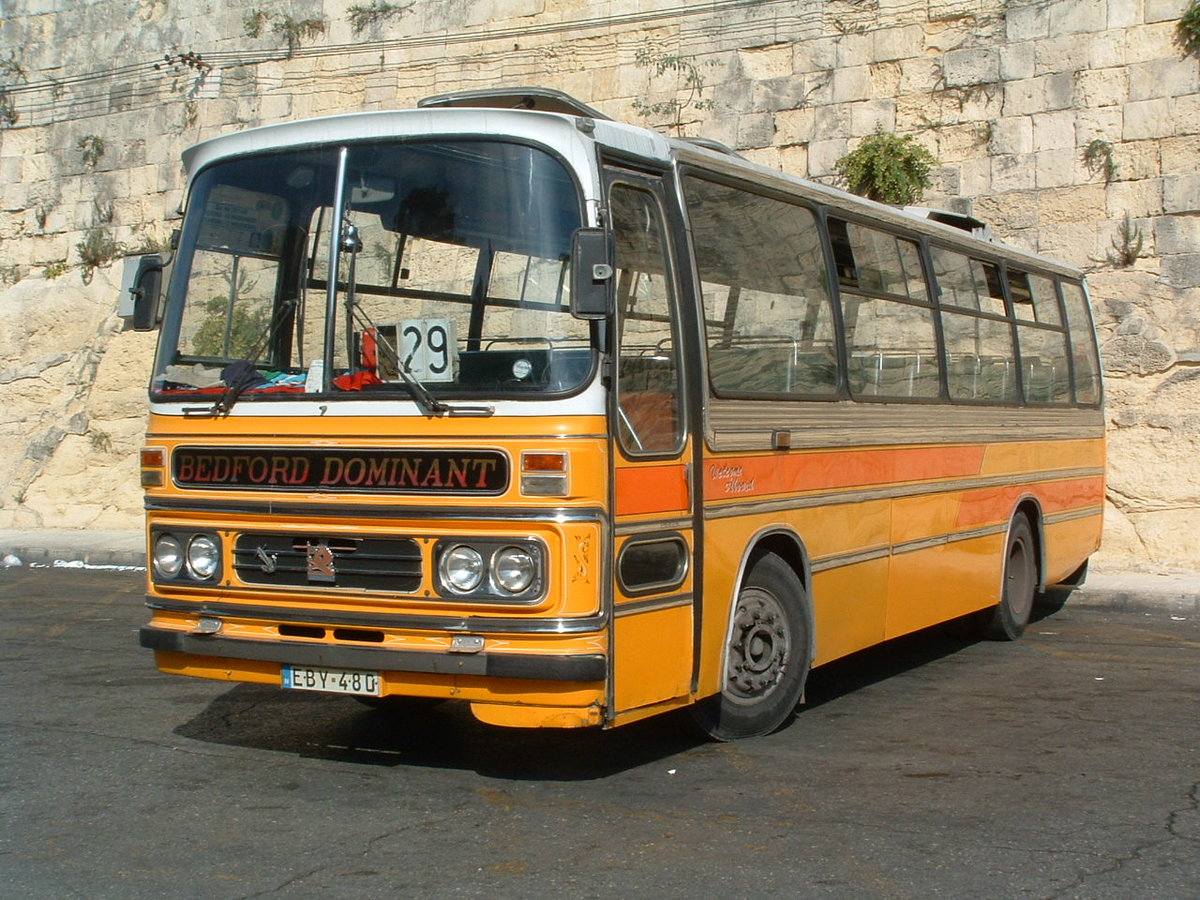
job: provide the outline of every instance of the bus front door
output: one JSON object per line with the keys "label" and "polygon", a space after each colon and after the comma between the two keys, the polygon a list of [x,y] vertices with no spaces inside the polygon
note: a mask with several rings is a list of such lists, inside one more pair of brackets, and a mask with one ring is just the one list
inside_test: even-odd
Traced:
{"label": "bus front door", "polygon": [[693,682],[696,614],[694,588],[696,583],[693,473],[685,399],[679,290],[660,179],[611,168],[608,173],[609,210],[616,240],[616,302],[613,352],[616,362],[610,400],[613,469],[614,571],[610,717],[615,722],[629,721],[688,701]]}

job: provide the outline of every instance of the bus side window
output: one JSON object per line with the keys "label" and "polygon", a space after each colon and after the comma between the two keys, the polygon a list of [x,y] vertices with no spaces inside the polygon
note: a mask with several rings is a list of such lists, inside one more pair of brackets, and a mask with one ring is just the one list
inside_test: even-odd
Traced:
{"label": "bus side window", "polygon": [[1101,370],[1089,306],[1083,286],[1075,282],[1060,281],[1063,305],[1069,327],[1074,373],[1074,392],[1076,404],[1099,404],[1100,398]]}
{"label": "bus side window", "polygon": [[1017,323],[1017,337],[1021,360],[1025,403],[1034,405],[1065,404],[1071,402],[1071,386],[1067,337],[1062,325],[1054,283],[1050,278],[1025,272],[1008,265],[1006,274],[1009,296]]}
{"label": "bus side window", "polygon": [[719,395],[766,395],[837,396],[838,367],[832,310],[818,225],[811,209],[688,175],[684,183],[696,259],[703,288],[709,375],[713,390]]}
{"label": "bus side window", "polygon": [[931,252],[940,301],[949,394],[951,400],[1014,403],[1021,401],[1020,384],[1011,320],[1005,315],[1002,283],[997,266],[933,245]]}
{"label": "bus side window", "polygon": [[829,232],[835,248],[835,258],[840,254],[839,271],[839,289],[842,299],[850,392],[858,397],[905,398],[934,398],[940,394],[940,367],[934,322],[934,311],[929,299],[917,245],[889,233],[830,217]]}
{"label": "bus side window", "polygon": [[652,193],[620,182],[611,187],[610,206],[616,239],[616,273],[619,338],[617,386],[618,436],[627,452],[654,454],[667,453],[681,446],[682,420],[680,413],[680,376],[673,282],[670,275],[661,211]]}

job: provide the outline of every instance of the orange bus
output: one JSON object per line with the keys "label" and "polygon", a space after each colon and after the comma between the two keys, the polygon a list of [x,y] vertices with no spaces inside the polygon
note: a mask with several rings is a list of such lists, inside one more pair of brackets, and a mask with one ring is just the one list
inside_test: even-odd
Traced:
{"label": "orange bus", "polygon": [[557,92],[533,90],[436,96],[412,110],[354,114],[270,126],[209,140],[185,152],[189,201],[172,260],[135,260],[122,306],[136,328],[160,330],[141,467],[147,514],[149,622],[139,635],[163,672],[351,694],[378,705],[461,699],[482,722],[513,726],[615,726],[686,705],[709,734],[722,740],[770,732],[794,715],[810,668],[932,624],[969,616],[986,636],[1019,637],[1039,589],[1080,580],[1101,533],[1105,457],[1100,366],[1084,281],[1080,271],[988,239],[969,217],[891,208],[754,165],[712,143],[677,140],[611,120]]}

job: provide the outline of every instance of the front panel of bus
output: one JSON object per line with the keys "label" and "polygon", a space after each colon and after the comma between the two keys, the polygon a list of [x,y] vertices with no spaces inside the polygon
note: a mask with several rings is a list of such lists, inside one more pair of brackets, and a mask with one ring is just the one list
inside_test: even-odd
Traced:
{"label": "front panel of bus", "polygon": [[596,173],[574,171],[563,155],[525,139],[467,137],[379,139],[282,148],[215,159],[196,174],[163,316],[143,470],[147,504],[151,622],[140,637],[165,672],[371,695],[467,699],[484,720],[517,725],[584,725],[604,722],[608,706],[611,587],[610,448],[600,359],[605,323],[571,315],[571,238],[586,222],[583,185]]}

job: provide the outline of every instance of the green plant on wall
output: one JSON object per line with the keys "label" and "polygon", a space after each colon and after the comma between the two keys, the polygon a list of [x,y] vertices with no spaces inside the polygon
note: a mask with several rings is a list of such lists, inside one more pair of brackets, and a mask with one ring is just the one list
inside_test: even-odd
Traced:
{"label": "green plant on wall", "polygon": [[314,39],[325,34],[327,26],[325,20],[316,18],[296,19],[290,16],[283,16],[278,19],[273,27],[273,31],[284,39],[288,48],[288,58],[292,56],[299,47],[302,41]]}
{"label": "green plant on wall", "polygon": [[917,202],[931,183],[931,170],[938,163],[931,153],[910,135],[899,136],[878,130],[874,134],[864,139],[860,145],[837,162],[837,171],[846,181],[850,191],[873,200],[896,205],[907,205]]}
{"label": "green plant on wall", "polygon": [[17,58],[15,52],[11,52],[7,59],[0,60],[0,77],[6,80],[19,81],[27,81],[27,75],[24,67]]}
{"label": "green plant on wall", "polygon": [[75,245],[82,265],[81,277],[84,283],[90,283],[96,268],[106,265],[113,260],[123,255],[124,247],[110,236],[105,228],[95,225],[87,231],[83,239]]}
{"label": "green plant on wall", "polygon": [[89,134],[82,137],[78,142],[77,147],[80,151],[83,162],[87,168],[94,168],[103,156],[106,149],[104,140],[98,135]]}
{"label": "green plant on wall", "polygon": [[8,58],[0,60],[0,125],[15,125],[19,120],[19,114],[16,108],[15,100],[8,89],[10,85],[18,81],[28,81],[23,65],[17,59],[15,53],[10,53]]}
{"label": "green plant on wall", "polygon": [[1102,174],[1107,185],[1116,178],[1117,169],[1114,151],[1111,143],[1102,139],[1098,138],[1092,140],[1085,148],[1083,152],[1083,160],[1088,169],[1095,174]]}
{"label": "green plant on wall", "polygon": [[246,35],[253,38],[261,37],[269,24],[270,31],[283,39],[287,47],[287,55],[290,59],[303,41],[310,40],[325,34],[327,27],[326,19],[320,18],[312,18],[298,19],[288,15],[275,15],[256,8],[243,17],[243,30]]}
{"label": "green plant on wall", "polygon": [[1131,216],[1127,213],[1118,228],[1116,236],[1111,240],[1112,250],[1107,253],[1109,264],[1119,268],[1126,268],[1132,266],[1142,254],[1144,246],[1144,236],[1141,227],[1132,222]]}
{"label": "green plant on wall", "polygon": [[1186,7],[1176,28],[1176,40],[1182,48],[1185,54],[1200,58],[1200,0],[1192,0]]}
{"label": "green plant on wall", "polygon": [[16,108],[15,101],[5,88],[0,87],[0,124],[12,126],[16,124],[19,120],[19,114]]}
{"label": "green plant on wall", "polygon": [[368,29],[386,22],[404,12],[412,6],[413,2],[402,4],[391,3],[384,0],[374,0],[368,5],[353,5],[347,8],[347,16],[353,35],[358,36]]}
{"label": "green plant on wall", "polygon": [[268,23],[271,17],[269,13],[256,9],[246,14],[243,18],[243,28],[244,32],[248,37],[255,38],[260,37],[265,27]]}
{"label": "green plant on wall", "polygon": [[637,115],[644,118],[670,118],[669,126],[681,132],[683,114],[689,108],[697,111],[712,109],[714,101],[704,98],[706,82],[699,65],[688,57],[664,53],[647,44],[637,51],[635,62],[638,67],[652,69],[656,77],[672,72],[676,77],[676,99],[652,103],[635,98],[632,103]]}

